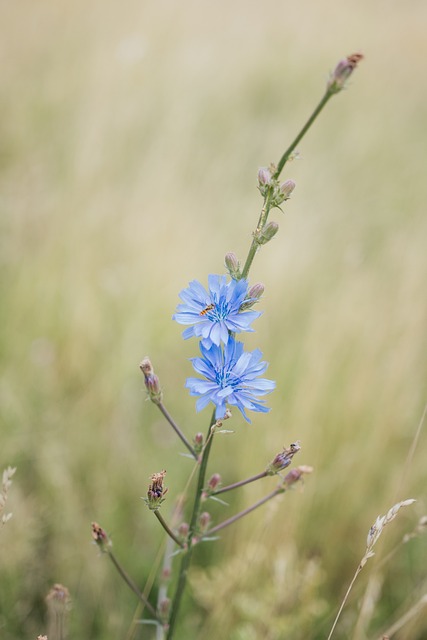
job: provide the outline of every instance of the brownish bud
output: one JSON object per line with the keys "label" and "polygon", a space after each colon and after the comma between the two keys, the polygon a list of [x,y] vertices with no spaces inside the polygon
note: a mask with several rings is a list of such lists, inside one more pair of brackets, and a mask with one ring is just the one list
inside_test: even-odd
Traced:
{"label": "brownish bud", "polygon": [[67,616],[71,606],[71,600],[69,592],[67,588],[60,584],[54,584],[54,585],[46,597],[46,601],[48,612],[48,636],[52,638],[57,637],[58,628],[62,630],[61,636],[65,638],[67,627]]}
{"label": "brownish bud", "polygon": [[211,521],[211,517],[209,513],[207,512],[202,512],[199,517],[199,532],[202,534],[206,533],[207,530]]}
{"label": "brownish bud", "polygon": [[291,470],[285,477],[282,485],[284,489],[288,489],[296,483],[302,478],[304,474],[312,473],[313,467],[306,465],[303,465]]}
{"label": "brownish bud", "polygon": [[151,362],[149,358],[145,357],[141,362],[139,366],[141,370],[144,375],[144,380],[147,391],[150,398],[152,402],[158,405],[162,402],[162,393],[158,377],[155,373]]}
{"label": "brownish bud", "polygon": [[355,53],[340,61],[331,75],[327,84],[327,89],[329,93],[334,94],[344,89],[348,79],[356,68],[358,64],[364,57],[361,53]]}
{"label": "brownish bud", "polygon": [[218,473],[214,473],[211,477],[208,482],[208,491],[213,492],[216,490],[221,483],[221,477]]}
{"label": "brownish bud", "polygon": [[164,500],[164,497],[169,489],[163,486],[163,481],[166,474],[166,470],[156,473],[151,476],[151,482],[148,488],[147,494],[147,498],[143,498],[150,510],[155,510],[159,509]]}
{"label": "brownish bud", "polygon": [[92,538],[102,551],[106,551],[106,547],[111,546],[111,541],[108,536],[104,529],[97,523],[93,522],[91,526],[92,528]]}
{"label": "brownish bud", "polygon": [[202,433],[197,433],[194,437],[193,441],[194,449],[197,454],[200,454],[202,451],[204,443],[204,437]]}
{"label": "brownish bud", "polygon": [[268,466],[266,470],[267,475],[274,475],[281,471],[291,464],[293,456],[301,449],[299,441],[294,442],[296,443],[291,443],[288,448],[284,448],[282,452],[278,453],[272,461]]}
{"label": "brownish bud", "polygon": [[178,533],[180,537],[184,540],[186,540],[188,536],[189,532],[189,525],[187,522],[183,522],[179,525],[178,529]]}

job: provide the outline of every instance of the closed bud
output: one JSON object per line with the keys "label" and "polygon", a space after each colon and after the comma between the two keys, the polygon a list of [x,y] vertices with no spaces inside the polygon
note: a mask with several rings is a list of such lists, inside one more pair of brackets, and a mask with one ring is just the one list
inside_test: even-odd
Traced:
{"label": "closed bud", "polygon": [[170,608],[171,602],[169,598],[165,597],[160,600],[158,607],[158,611],[160,619],[164,622],[167,622],[169,617]]}
{"label": "closed bud", "polygon": [[286,200],[290,198],[290,196],[295,188],[296,184],[293,180],[289,179],[280,185],[280,192],[284,198],[284,200]]}
{"label": "closed bud", "polygon": [[272,175],[268,167],[261,167],[258,172],[258,182],[260,187],[266,185],[270,185],[272,179]]}
{"label": "closed bud", "polygon": [[161,505],[164,501],[164,497],[169,489],[163,487],[163,481],[166,474],[165,470],[162,471],[151,476],[151,482],[148,488],[147,494],[147,498],[143,498],[150,510],[154,510],[155,511],[160,508]]}
{"label": "closed bud", "polygon": [[153,369],[152,364],[149,358],[145,357],[141,362],[139,366],[144,376],[144,382],[149,396],[152,402],[158,405],[162,402],[162,392],[160,386],[159,380]]}
{"label": "closed bud", "polygon": [[259,300],[262,296],[264,294],[265,288],[264,284],[260,283],[257,283],[251,287],[248,293],[248,297],[254,300]]}
{"label": "closed bud", "polygon": [[262,296],[265,290],[265,286],[261,283],[257,283],[249,289],[248,294],[246,298],[240,307],[239,311],[244,311],[249,309],[253,307],[259,300]]}
{"label": "closed bud", "polygon": [[207,530],[211,521],[211,517],[209,513],[207,512],[203,512],[200,514],[199,521],[199,532],[202,534],[206,533]]}
{"label": "closed bud", "polygon": [[340,61],[337,65],[330,77],[327,84],[327,90],[330,94],[334,94],[344,89],[348,79],[356,68],[358,64],[364,57],[361,53],[355,53]]}
{"label": "closed bud", "polygon": [[304,474],[312,473],[313,467],[306,465],[302,465],[292,470],[285,476],[282,486],[284,489],[288,489],[299,481],[300,481]]}
{"label": "closed bud", "polygon": [[[67,621],[68,615],[71,605],[71,600],[69,590],[64,586],[58,583],[52,587],[46,597],[46,601],[48,612],[48,638],[58,638],[60,637],[65,638],[68,624]],[[60,636],[58,634],[58,630],[60,630]]]}
{"label": "closed bud", "polygon": [[225,255],[225,265],[232,279],[236,280],[240,279],[241,274],[240,269],[240,265],[239,261],[237,257],[233,252],[230,252]]}
{"label": "closed bud", "polygon": [[178,529],[178,533],[180,537],[184,540],[188,540],[187,539],[189,532],[189,524],[185,522],[183,522],[179,525]]}
{"label": "closed bud", "polygon": [[271,171],[265,167],[261,167],[258,172],[258,188],[262,196],[265,198],[269,190],[273,183]]}
{"label": "closed bud", "polygon": [[204,441],[204,437],[202,433],[197,433],[194,437],[193,441],[194,449],[197,454],[199,454],[202,452]]}
{"label": "closed bud", "polygon": [[268,466],[266,470],[267,475],[274,475],[281,471],[290,465],[293,457],[300,449],[300,445],[299,441],[295,442],[296,443],[291,443],[288,448],[284,448],[282,452],[278,453],[272,461]]}
{"label": "closed bud", "polygon": [[263,245],[269,242],[277,233],[279,229],[279,224],[274,221],[267,223],[255,237],[256,240],[259,245]]}
{"label": "closed bud", "polygon": [[221,477],[218,473],[214,473],[211,477],[208,482],[208,491],[213,492],[217,489],[221,482]]}

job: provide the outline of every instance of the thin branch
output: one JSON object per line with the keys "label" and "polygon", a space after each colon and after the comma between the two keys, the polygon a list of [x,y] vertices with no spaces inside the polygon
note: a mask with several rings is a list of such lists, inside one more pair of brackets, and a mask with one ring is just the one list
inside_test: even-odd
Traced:
{"label": "thin branch", "polygon": [[126,572],[117,559],[111,550],[106,550],[107,553],[114,565],[120,575],[128,586],[137,596],[157,622],[161,622],[160,621],[154,608],[148,600],[146,596],[141,592],[137,586]]}
{"label": "thin branch", "polygon": [[275,490],[251,506],[219,524],[211,529],[206,533],[204,537],[209,536],[215,533],[232,524],[241,518],[253,511],[257,508],[276,496],[280,493],[284,493],[284,489],[280,488]]}
{"label": "thin branch", "polygon": [[170,528],[162,516],[158,509],[154,510],[155,515],[161,524],[162,526],[169,536],[179,547],[184,548],[184,544],[180,541]]}
{"label": "thin branch", "polygon": [[190,443],[167,410],[162,402],[156,404],[166,419],[175,431],[178,436],[190,452],[193,457],[194,457],[197,462],[198,456],[192,445]]}
{"label": "thin branch", "polygon": [[225,492],[245,485],[267,476],[269,474],[265,471],[249,478],[229,485],[225,487],[219,489],[209,494],[211,496],[215,496]]}

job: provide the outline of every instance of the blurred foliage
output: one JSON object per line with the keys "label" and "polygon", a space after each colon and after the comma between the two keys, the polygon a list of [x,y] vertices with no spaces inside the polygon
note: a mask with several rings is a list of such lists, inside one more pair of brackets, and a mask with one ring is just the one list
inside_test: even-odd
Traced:
{"label": "blurred foliage", "polygon": [[[283,177],[296,179],[297,187],[283,214],[276,212],[281,232],[256,258],[250,280],[266,283],[263,314],[245,344],[262,349],[276,383],[269,416],[256,416],[252,427],[235,415],[235,434],[216,439],[211,465],[228,483],[260,471],[282,446],[300,438],[303,447],[298,462],[316,467],[304,488],[255,513],[198,552],[178,638],[231,639],[324,638],[362,554],[370,525],[397,500],[414,496],[418,503],[390,526],[376,553],[384,556],[426,511],[425,429],[410,465],[404,465],[425,405],[427,300],[425,134],[427,87],[424,78],[426,3],[386,1],[284,3],[274,0],[258,3],[149,2],[128,0],[118,3],[25,1],[0,5],[0,186],[2,291],[0,346],[2,365],[0,467],[17,466],[7,506],[14,516],[0,531],[0,636],[6,640],[35,637],[46,629],[45,596],[56,581],[68,586],[72,600],[70,638],[149,638],[150,630],[130,622],[139,615],[135,598],[90,543],[90,522],[97,519],[113,538],[116,555],[143,586],[154,562],[161,563],[160,528],[141,502],[150,474],[166,467],[169,492],[164,515],[187,482],[192,463],[179,456],[181,446],[144,394],[138,363],[148,353],[163,383],[166,404],[188,435],[205,429],[210,413],[197,414],[183,387],[196,344],[180,340],[181,328],[171,322],[179,291],[192,279],[223,272],[223,255],[232,249],[244,259],[261,202],[255,186],[258,167],[277,160],[322,94],[327,74],[341,57],[361,49],[366,57],[347,91],[335,98],[300,147],[301,159],[292,163]],[[426,593],[426,539],[419,538],[404,546],[389,563],[365,568],[344,613],[336,637],[351,637],[370,571],[382,577],[382,588],[366,626],[373,638]],[[274,479],[236,491],[229,508],[213,507],[216,522],[265,495]],[[425,615],[412,621],[410,638],[427,638]]]}

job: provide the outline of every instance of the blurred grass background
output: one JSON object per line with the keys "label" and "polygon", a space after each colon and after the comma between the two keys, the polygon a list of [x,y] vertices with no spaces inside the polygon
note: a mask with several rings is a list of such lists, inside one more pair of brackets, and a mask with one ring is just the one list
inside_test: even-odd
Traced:
{"label": "blurred grass background", "polygon": [[[411,466],[404,466],[426,399],[426,185],[425,172],[427,97],[425,74],[427,5],[421,1],[304,2],[224,3],[124,0],[120,3],[28,1],[0,4],[0,184],[2,285],[0,346],[2,359],[0,466],[18,466],[8,504],[14,518],[0,531],[0,636],[6,640],[35,637],[46,629],[45,596],[54,582],[64,583],[71,592],[70,638],[150,638],[150,629],[131,625],[136,599],[90,543],[90,522],[97,519],[112,536],[117,555],[143,586],[159,549],[161,533],[140,500],[151,473],[166,467],[170,494],[165,515],[187,480],[192,463],[177,456],[182,447],[151,404],[146,402],[138,362],[148,353],[162,381],[166,404],[188,435],[205,430],[210,413],[194,414],[194,403],[183,387],[197,345],[180,340],[181,328],[171,321],[179,292],[193,277],[205,282],[208,273],[223,273],[223,255],[232,249],[244,260],[261,203],[256,187],[257,167],[277,161],[322,95],[329,72],[344,55],[360,50],[367,56],[345,92],[334,98],[299,148],[301,159],[292,163],[283,177],[296,179],[297,187],[283,217],[279,211],[280,235],[257,256],[250,280],[265,282],[264,314],[245,344],[262,349],[278,389],[268,400],[273,412],[247,425],[235,414],[234,435],[217,439],[211,466],[228,483],[260,471],[282,446],[300,438],[303,448],[297,461],[316,467],[304,489],[283,497],[224,533],[219,543],[199,549],[178,637],[231,640],[324,638],[363,552],[368,527],[397,500],[414,496],[418,503],[400,514],[379,543],[382,558],[426,511],[425,432],[421,436]],[[380,570],[368,564],[343,616],[336,637],[352,637],[360,602],[371,574],[381,585],[357,638],[375,637],[427,592],[426,541],[420,538],[405,546]],[[266,481],[237,491],[227,507],[211,509],[217,522],[261,497],[275,483]],[[418,615],[396,638],[427,638],[426,616]]]}

